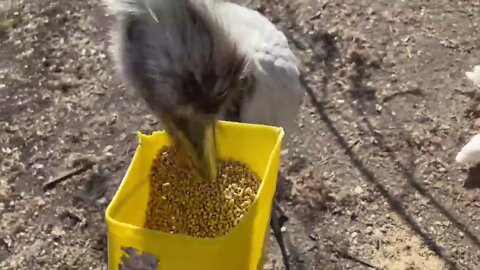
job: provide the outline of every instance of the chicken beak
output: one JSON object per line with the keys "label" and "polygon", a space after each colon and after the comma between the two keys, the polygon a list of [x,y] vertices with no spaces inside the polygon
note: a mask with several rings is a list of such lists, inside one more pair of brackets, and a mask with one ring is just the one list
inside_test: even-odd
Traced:
{"label": "chicken beak", "polygon": [[217,169],[216,140],[215,135],[215,120],[213,119],[200,118],[196,119],[178,119],[178,118],[171,121],[166,121],[167,130],[173,135],[174,142],[183,153],[187,155],[187,157],[192,163],[198,174],[204,179],[208,180],[212,180],[216,179]]}

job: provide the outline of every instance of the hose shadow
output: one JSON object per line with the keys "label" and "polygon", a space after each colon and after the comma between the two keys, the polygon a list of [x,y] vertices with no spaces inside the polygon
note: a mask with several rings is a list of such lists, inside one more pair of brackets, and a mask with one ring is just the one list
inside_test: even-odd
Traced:
{"label": "hose shadow", "polygon": [[468,171],[468,174],[466,179],[464,183],[464,188],[469,189],[480,189],[480,165],[476,165],[478,166],[471,167]]}
{"label": "hose shadow", "polygon": [[[303,72],[301,76],[301,81],[303,86],[306,90],[308,97],[316,112],[329,131],[335,138],[337,142],[344,150],[349,159],[350,163],[358,170],[366,181],[375,187],[375,188],[386,200],[392,210],[398,214],[402,219],[417,235],[421,237],[428,247],[452,269],[458,269],[457,262],[450,257],[438,243],[421,227],[412,214],[408,213],[405,202],[403,202],[389,191],[379,180],[373,171],[371,171],[354,150],[336,126],[329,114],[325,106],[325,102],[321,102],[316,91],[311,87],[312,82],[308,80],[307,72]],[[375,129],[367,117],[363,117],[362,120],[369,130],[369,135],[378,142],[378,146],[386,152],[390,161],[397,165],[399,172],[409,185],[427,199],[441,214],[447,218],[471,240],[475,245],[480,246],[480,240],[468,228],[465,224],[460,221],[435,198],[429,192],[418,180],[414,172],[414,167],[409,168],[399,161],[395,154],[395,151],[389,147],[383,134]],[[363,115],[363,112],[372,110],[371,104],[377,102],[375,99],[375,89],[366,86],[364,82],[366,74],[364,66],[359,62],[357,65],[354,75],[350,78],[352,82],[349,92],[350,98],[356,100],[351,106],[358,114]],[[339,55],[338,46],[334,43],[335,38],[330,35],[321,36],[319,41],[330,45],[324,47],[329,50],[323,55],[315,55],[315,45],[309,44],[307,48],[314,53],[314,58],[308,63],[304,63],[310,72],[318,69],[318,59],[323,59],[323,66],[325,75],[322,81],[322,90],[323,97],[328,97],[325,93],[325,89],[335,70],[332,61],[335,57]],[[306,48],[296,46],[296,44],[305,43],[296,39],[292,33],[288,32],[287,36],[297,50],[304,51]],[[414,166],[412,161],[409,166]],[[352,60],[355,62],[360,60]]]}
{"label": "hose shadow", "polygon": [[338,130],[326,111],[322,103],[317,98],[314,91],[309,87],[307,82],[303,80],[309,97],[317,112],[321,119],[326,125],[331,133],[333,134],[336,139],[338,144],[345,150],[345,154],[349,157],[351,163],[362,175],[364,179],[375,187],[386,200],[389,204],[392,210],[396,212],[415,233],[419,235],[433,252],[444,260],[451,268],[457,268],[456,262],[449,258],[444,253],[443,248],[436,243],[420,226],[412,215],[408,213],[402,201],[397,198],[378,180],[373,172],[367,168],[363,162],[351,148],[349,144]]}
{"label": "hose shadow", "polygon": [[[390,147],[386,137],[384,136],[382,132],[375,129],[368,117],[363,117],[362,121],[368,130],[370,136],[376,140],[377,144],[394,164],[399,168],[398,172],[406,179],[409,185],[426,199],[445,217],[468,237],[470,241],[480,248],[480,239],[469,229],[467,225],[463,223],[437,199],[435,198],[421,182],[415,174],[416,166],[414,162],[415,158],[413,149],[410,151],[411,155],[408,167],[403,163],[395,153],[397,152]],[[359,76],[354,77],[353,83],[358,91],[362,92],[369,87],[367,87],[364,82],[365,81],[366,67],[361,61],[355,67]],[[359,114],[361,114],[367,110],[364,102],[353,103],[352,101],[351,106]],[[400,123],[400,120],[394,115],[390,113],[390,117],[396,119],[395,123]],[[408,139],[409,135],[403,133],[403,137],[408,141],[412,141]],[[401,126],[397,126],[397,130],[401,130]],[[362,100],[357,98],[353,98],[357,100]]]}

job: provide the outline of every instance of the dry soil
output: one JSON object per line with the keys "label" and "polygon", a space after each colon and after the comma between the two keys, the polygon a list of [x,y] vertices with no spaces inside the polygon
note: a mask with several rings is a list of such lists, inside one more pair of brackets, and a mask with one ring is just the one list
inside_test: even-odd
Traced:
{"label": "dry soil", "polygon": [[[480,62],[480,5],[479,1],[415,0],[406,1],[370,0],[250,1],[249,5],[268,16],[284,31],[303,66],[307,94],[299,116],[298,131],[282,166],[283,181],[278,193],[290,220],[284,225],[295,269],[465,269],[480,269],[480,181],[467,169],[454,163],[455,154],[470,137],[480,130],[480,109],[474,86],[465,78],[465,72]],[[108,51],[108,29],[110,20],[97,0],[17,0],[10,8],[0,1],[0,269],[106,269],[106,241],[104,211],[126,169],[136,147],[136,130],[147,132],[161,128],[139,99],[125,88],[114,74]],[[273,242],[265,269],[283,269],[278,248]],[[44,184],[69,173],[75,175],[57,183]]]}

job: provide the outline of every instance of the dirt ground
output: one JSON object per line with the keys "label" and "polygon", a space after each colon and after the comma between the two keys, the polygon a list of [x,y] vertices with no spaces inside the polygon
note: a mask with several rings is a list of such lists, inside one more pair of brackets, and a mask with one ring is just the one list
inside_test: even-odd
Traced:
{"label": "dirt ground", "polygon": [[[281,169],[285,180],[278,193],[290,219],[285,226],[294,269],[480,269],[480,181],[474,176],[467,179],[468,169],[454,163],[455,154],[471,136],[480,130],[480,108],[473,92],[478,91],[466,78],[464,73],[480,62],[480,5],[478,1],[418,0],[403,1],[357,0],[273,0],[249,3],[269,17],[287,34],[297,55],[304,65],[307,94],[299,118],[297,134]],[[160,128],[141,101],[120,85],[107,52],[107,29],[109,21],[98,1],[19,0],[9,10],[3,5],[0,20],[0,269],[106,269],[106,230],[103,215],[137,146],[136,131],[149,132]],[[273,244],[264,269],[283,269],[278,248]],[[57,183],[46,183],[69,173],[74,176]]]}

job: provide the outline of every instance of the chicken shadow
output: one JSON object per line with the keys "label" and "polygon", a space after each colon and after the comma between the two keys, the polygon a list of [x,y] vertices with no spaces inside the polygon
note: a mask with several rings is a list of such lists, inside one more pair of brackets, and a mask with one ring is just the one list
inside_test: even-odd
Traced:
{"label": "chicken shadow", "polygon": [[[411,154],[408,166],[401,162],[394,149],[391,148],[388,143],[386,138],[381,131],[375,129],[368,117],[364,117],[362,120],[369,131],[369,135],[375,139],[378,143],[378,146],[387,154],[389,159],[399,168],[398,172],[403,176],[411,187],[425,198],[445,217],[468,237],[476,246],[480,248],[480,239],[469,229],[467,225],[463,223],[437,199],[435,198],[421,182],[421,180],[415,174],[416,166],[414,162],[415,159],[414,152],[410,144]],[[354,84],[360,92],[364,91],[367,87],[364,82],[367,67],[363,63],[359,63],[356,67],[359,71],[357,72],[358,76],[354,78]],[[359,115],[367,109],[364,102],[358,102],[356,103],[351,103],[351,107],[356,110]],[[470,175],[474,171],[477,175],[480,170],[480,166],[476,171],[473,167],[470,171]],[[395,115],[389,114],[396,120],[395,123],[402,123]],[[400,131],[402,127],[397,125],[396,129]],[[389,109],[385,105],[384,108]],[[408,141],[408,137],[404,139]],[[471,184],[474,184],[473,180]]]}
{"label": "chicken shadow", "polygon": [[[328,97],[327,86],[333,77],[334,67],[332,63],[336,58],[341,57],[338,46],[335,42],[335,37],[325,32],[320,32],[305,47],[305,42],[297,39],[294,34],[295,28],[290,26],[290,30],[285,30],[287,37],[296,49],[300,51],[309,50],[313,52],[314,56],[308,63],[304,63],[310,72],[323,68],[324,76],[321,84],[322,98],[319,98],[314,88],[310,85],[314,82],[308,80],[308,75],[304,72],[301,77],[302,85],[306,89],[307,95],[318,115],[329,131],[335,138],[337,142],[343,149],[350,162],[361,174],[364,180],[374,186],[377,191],[385,198],[391,209],[397,213],[402,219],[427,245],[437,256],[443,259],[450,269],[458,269],[459,265],[444,250],[419,224],[415,217],[407,211],[406,204],[388,190],[386,186],[380,182],[374,172],[370,170],[351,146],[344,135],[340,132],[325,106],[324,102],[320,101]],[[405,179],[409,186],[420,194],[458,229],[463,232],[466,236],[475,246],[480,247],[480,239],[462,222],[426,189],[415,174],[415,165],[412,158],[408,165],[403,164],[388,144],[387,139],[381,131],[375,129],[368,117],[362,117],[362,121],[367,128],[368,133],[363,136],[374,138],[380,148],[386,153],[389,160],[399,168],[397,172]],[[367,86],[365,80],[369,67],[360,59],[354,59],[354,74],[351,78],[350,90],[346,91],[350,96],[350,100],[356,101],[349,104],[360,116],[375,109],[371,106],[382,102],[375,99],[375,89]],[[324,53],[318,54],[318,43],[323,44]],[[321,58],[324,65],[317,65]],[[475,182],[469,181],[480,186],[480,180]],[[478,166],[476,173],[480,173],[480,166]],[[311,213],[312,218],[316,217],[316,213]],[[413,95],[419,95],[416,91]]]}
{"label": "chicken shadow", "polygon": [[476,166],[469,168],[464,184],[464,188],[471,190],[472,189],[480,189],[480,164],[476,165]]}

